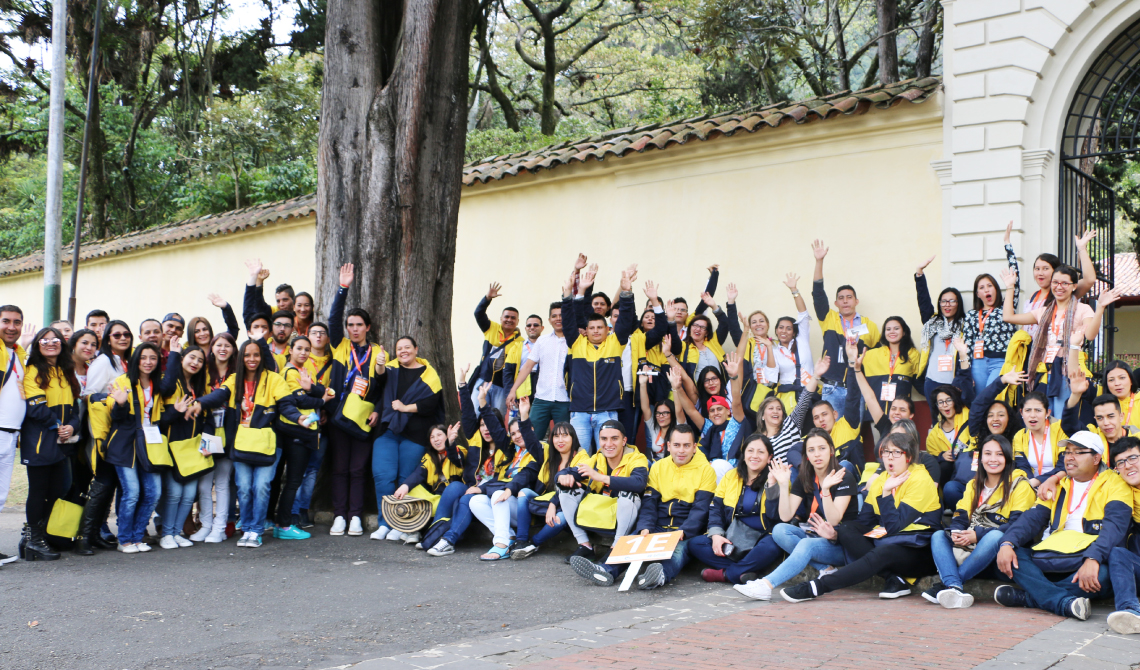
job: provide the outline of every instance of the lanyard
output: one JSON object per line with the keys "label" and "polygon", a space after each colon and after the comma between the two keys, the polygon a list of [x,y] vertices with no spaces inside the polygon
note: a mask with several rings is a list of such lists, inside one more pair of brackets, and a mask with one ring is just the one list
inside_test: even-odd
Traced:
{"label": "lanyard", "polygon": [[1038,444],[1031,431],[1027,434],[1037,462],[1037,475],[1043,474],[1044,459],[1049,447],[1049,421],[1046,419],[1045,432],[1045,437],[1042,443],[1042,448],[1038,450]]}
{"label": "lanyard", "polygon": [[856,315],[851,318],[849,326],[847,319],[841,316],[840,317],[842,329],[842,334],[844,338],[846,338],[848,331],[855,326],[855,322],[858,317]]}
{"label": "lanyard", "polygon": [[153,401],[153,382],[149,381],[147,386],[143,388],[144,399],[144,403],[146,408],[149,414]]}
{"label": "lanyard", "polygon": [[[1030,301],[1030,308],[1040,304],[1044,304],[1045,298],[1040,296],[1046,291],[1044,289],[1038,289],[1033,295]],[[1041,297],[1040,303],[1038,301],[1039,297]],[[1026,311],[1032,311],[1031,309]]]}
{"label": "lanyard", "polygon": [[1129,400],[1128,409],[1124,416],[1125,422],[1126,424],[1131,421],[1133,406],[1136,398],[1136,394],[1131,394]]}
{"label": "lanyard", "polygon": [[[1095,482],[1095,480],[1099,474],[1098,472],[1090,481],[1085,491],[1074,509],[1071,505],[1071,500],[1066,502],[1067,516],[1071,516],[1075,511],[1080,509],[1084,503]],[[1072,486],[1069,492],[1072,493]]]}
{"label": "lanyard", "polygon": [[242,413],[242,423],[246,425],[252,415],[254,407],[254,396],[256,392],[256,380],[245,380],[245,393],[243,394],[241,411]]}
{"label": "lanyard", "polygon": [[358,359],[355,349],[355,347],[350,347],[350,355],[352,363],[355,368],[357,375],[364,375],[362,370],[370,361],[372,351],[370,347],[367,348],[367,352],[362,359]]}
{"label": "lanyard", "polygon": [[[975,511],[982,505],[984,492],[984,485],[979,493],[977,501],[974,507]],[[986,500],[987,503],[996,492],[998,487],[995,487],[993,491],[991,491],[990,496]]]}
{"label": "lanyard", "polygon": [[795,353],[791,351],[790,347],[786,347],[783,345],[779,345],[778,351],[787,358],[791,360],[794,365],[798,364]]}
{"label": "lanyard", "polygon": [[820,500],[822,492],[817,474],[815,477],[815,491],[813,496],[810,514],[815,515],[820,506]]}
{"label": "lanyard", "polygon": [[899,355],[896,353],[891,353],[889,360],[889,369],[888,382],[890,382],[893,377],[894,371],[896,367],[897,360]]}
{"label": "lanyard", "polygon": [[985,323],[989,316],[992,312],[994,308],[990,308],[982,311],[979,315],[978,334],[978,338],[981,339],[984,331]]}

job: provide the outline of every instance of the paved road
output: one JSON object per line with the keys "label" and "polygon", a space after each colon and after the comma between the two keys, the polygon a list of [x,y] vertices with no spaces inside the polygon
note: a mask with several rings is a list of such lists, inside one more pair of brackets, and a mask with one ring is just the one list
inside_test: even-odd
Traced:
{"label": "paved road", "polygon": [[[474,559],[485,547],[470,545],[451,557],[433,558],[401,544],[319,534],[304,542],[267,541],[261,549],[237,549],[234,542],[134,555],[103,551],[91,559],[70,555],[51,563],[12,563],[0,570],[0,668],[64,670],[182,668],[248,669],[325,667],[416,651],[443,642],[529,628],[724,588],[702,582],[694,569],[675,584],[655,592],[616,593],[616,589],[585,588],[562,562],[562,551],[538,555],[524,562],[482,563]],[[0,513],[0,552],[14,553],[23,514],[10,509]]]}

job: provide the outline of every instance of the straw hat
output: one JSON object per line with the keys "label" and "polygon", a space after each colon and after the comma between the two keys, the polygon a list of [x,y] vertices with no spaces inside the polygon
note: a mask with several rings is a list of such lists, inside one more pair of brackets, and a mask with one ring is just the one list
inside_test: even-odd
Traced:
{"label": "straw hat", "polygon": [[406,533],[413,533],[421,530],[428,525],[432,517],[432,506],[430,501],[417,498],[406,497],[399,500],[390,495],[382,497],[382,510],[384,523],[391,528]]}

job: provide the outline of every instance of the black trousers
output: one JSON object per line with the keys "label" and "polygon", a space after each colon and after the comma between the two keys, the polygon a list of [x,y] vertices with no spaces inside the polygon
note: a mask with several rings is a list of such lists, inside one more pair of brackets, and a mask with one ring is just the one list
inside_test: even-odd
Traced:
{"label": "black trousers", "polygon": [[816,581],[820,594],[856,585],[865,581],[876,575],[896,575],[902,577],[922,577],[937,572],[930,547],[914,547],[894,544],[876,545],[873,540],[863,534],[869,530],[857,524],[847,523],[837,527],[839,540],[848,555],[854,560],[833,573]]}
{"label": "black trousers", "polygon": [[278,528],[293,525],[293,517],[292,510],[297,492],[302,482],[312,452],[303,441],[296,439],[287,439],[282,444],[282,454],[279,461],[276,479],[280,485],[280,494],[275,508],[271,499],[270,510],[276,509],[276,521]]}
{"label": "black trousers", "polygon": [[26,506],[26,518],[28,523],[34,526],[42,521],[46,521],[56,500],[67,495],[71,485],[71,464],[69,459],[64,459],[53,464],[27,467],[27,473],[29,488]]}

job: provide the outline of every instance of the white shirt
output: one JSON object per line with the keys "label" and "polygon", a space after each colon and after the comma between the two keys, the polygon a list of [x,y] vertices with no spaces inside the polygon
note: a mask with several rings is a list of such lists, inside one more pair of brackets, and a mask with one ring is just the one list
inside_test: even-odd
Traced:
{"label": "white shirt", "polygon": [[[1031,477],[1035,477],[1051,470],[1055,467],[1053,460],[1053,450],[1051,444],[1051,437],[1050,432],[1046,430],[1043,443],[1036,441],[1031,432],[1027,432],[1027,459],[1032,467]],[[1038,462],[1038,450],[1042,450],[1040,462]]]}
{"label": "white shirt", "polygon": [[89,366],[87,376],[87,382],[84,388],[85,394],[93,394],[109,392],[111,383],[125,371],[120,360],[117,356],[108,356],[100,353]]}
{"label": "white shirt", "polygon": [[798,335],[795,342],[798,353],[793,356],[790,347],[785,347],[775,342],[776,363],[779,371],[779,384],[786,385],[794,384],[799,381],[796,377],[796,360],[799,359],[801,372],[812,374],[814,370],[810,341],[810,314],[806,311],[798,314],[796,320],[798,328]]}
{"label": "white shirt", "polygon": [[[0,428],[19,429],[23,422],[26,412],[26,403],[20,392],[20,388],[23,384],[24,370],[23,362],[19,360],[15,350],[8,348],[7,353],[10,363],[13,367],[13,372],[0,391]],[[0,374],[7,373],[6,368]]]}
{"label": "white shirt", "polygon": [[[1081,483],[1073,480],[1068,495],[1063,503],[1067,506],[1067,510],[1072,510],[1067,517],[1063,529],[1084,532],[1083,523],[1083,517],[1089,501],[1089,496],[1085,495],[1094,480],[1090,480],[1087,482]],[[1080,501],[1079,507],[1073,508],[1074,501]]]}
{"label": "white shirt", "polygon": [[545,335],[539,337],[534,344],[526,360],[534,361],[538,368],[538,375],[536,387],[534,391],[536,398],[550,402],[570,402],[565,384],[564,371],[565,361],[568,354],[568,349],[565,338],[557,336],[553,331]]}

